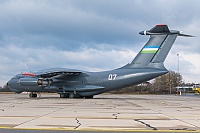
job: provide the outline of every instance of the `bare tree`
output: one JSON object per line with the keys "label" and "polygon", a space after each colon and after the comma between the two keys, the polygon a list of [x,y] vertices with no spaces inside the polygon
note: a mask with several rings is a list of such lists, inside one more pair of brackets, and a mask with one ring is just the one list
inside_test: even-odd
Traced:
{"label": "bare tree", "polygon": [[172,93],[176,93],[176,87],[180,85],[182,80],[182,75],[179,75],[181,74],[173,71],[168,71],[170,72],[166,74],[156,78],[153,83],[152,88],[154,92],[165,93],[171,94]]}

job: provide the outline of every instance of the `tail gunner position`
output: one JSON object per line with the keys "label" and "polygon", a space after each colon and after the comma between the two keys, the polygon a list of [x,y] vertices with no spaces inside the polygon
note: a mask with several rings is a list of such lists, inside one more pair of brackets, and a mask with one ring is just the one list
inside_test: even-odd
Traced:
{"label": "tail gunner position", "polygon": [[37,92],[55,92],[59,94],[61,98],[91,98],[95,95],[114,90],[138,84],[152,79],[169,72],[164,66],[163,62],[164,62],[177,36],[181,36],[192,37],[191,35],[181,34],[180,31],[173,30],[169,30],[167,25],[157,25],[150,30],[141,32],[138,34],[145,35],[149,35],[150,37],[148,41],[133,60],[132,62],[120,68],[109,71],[97,72],[90,72],[72,69],[58,68],[50,69],[46,69],[41,71],[30,73],[25,73],[19,74],[10,79],[7,84],[11,91],[18,93],[24,92],[30,92],[30,97],[37,97]]}

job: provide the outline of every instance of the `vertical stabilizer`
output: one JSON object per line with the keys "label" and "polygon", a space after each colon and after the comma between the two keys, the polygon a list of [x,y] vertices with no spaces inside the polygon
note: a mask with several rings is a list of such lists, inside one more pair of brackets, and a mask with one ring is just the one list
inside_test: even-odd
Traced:
{"label": "vertical stabilizer", "polygon": [[168,26],[166,25],[157,25],[148,31],[143,31],[139,33],[142,35],[149,35],[150,37],[148,41],[145,45],[130,64],[131,67],[145,67],[149,66],[156,67],[164,67],[163,63],[165,60],[172,46],[178,35],[183,36],[187,36],[192,37],[189,35],[180,34],[180,31],[169,30]]}

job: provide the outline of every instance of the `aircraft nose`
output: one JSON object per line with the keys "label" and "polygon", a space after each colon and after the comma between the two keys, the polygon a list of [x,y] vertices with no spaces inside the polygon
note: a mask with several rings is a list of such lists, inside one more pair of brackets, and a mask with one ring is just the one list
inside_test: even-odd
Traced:
{"label": "aircraft nose", "polygon": [[13,78],[9,80],[6,84],[6,85],[10,90],[14,92],[19,93],[21,92],[18,88],[17,86],[16,79],[13,79]]}
{"label": "aircraft nose", "polygon": [[11,88],[12,84],[11,86],[12,82],[10,79],[4,86],[4,88],[8,88],[11,89]]}
{"label": "aircraft nose", "polygon": [[10,86],[12,81],[10,79],[5,85],[5,87],[9,87]]}

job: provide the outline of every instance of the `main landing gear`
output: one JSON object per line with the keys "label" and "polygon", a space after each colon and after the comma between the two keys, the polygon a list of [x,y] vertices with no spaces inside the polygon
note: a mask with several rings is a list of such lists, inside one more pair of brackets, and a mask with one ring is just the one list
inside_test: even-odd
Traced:
{"label": "main landing gear", "polygon": [[68,98],[70,96],[66,93],[61,93],[60,96],[60,98]]}
{"label": "main landing gear", "polygon": [[60,98],[68,98],[72,99],[75,98],[81,98],[92,99],[93,98],[93,94],[92,96],[82,96],[76,93],[70,92],[72,93],[60,93]]}
{"label": "main landing gear", "polygon": [[78,98],[82,97],[78,94],[72,93],[60,93],[60,98],[72,98],[70,99],[74,98]]}

